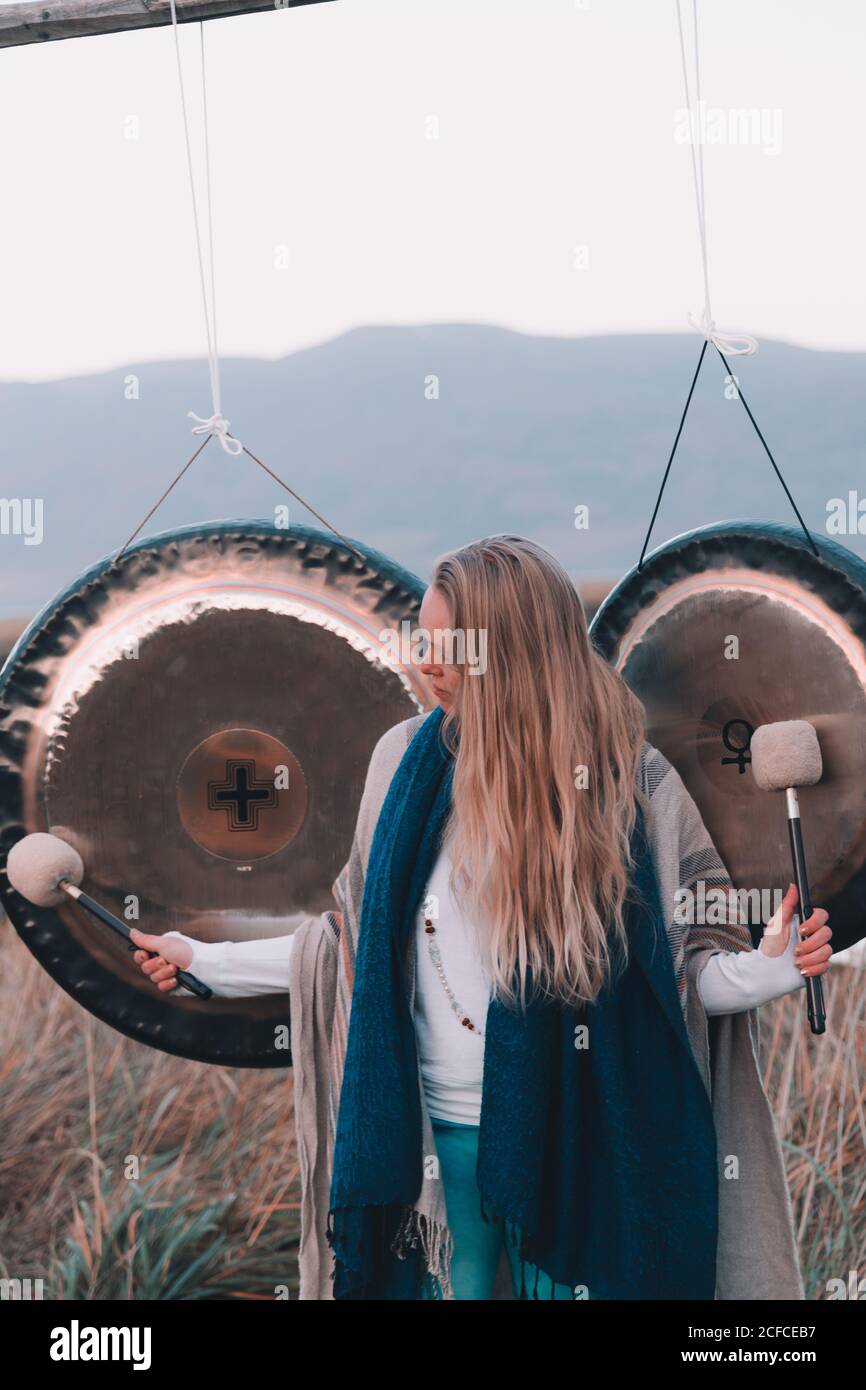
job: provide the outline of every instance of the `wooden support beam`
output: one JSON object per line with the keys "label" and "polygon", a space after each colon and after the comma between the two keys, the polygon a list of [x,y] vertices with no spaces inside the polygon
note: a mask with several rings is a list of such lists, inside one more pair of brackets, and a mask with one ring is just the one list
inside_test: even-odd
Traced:
{"label": "wooden support beam", "polygon": [[[0,47],[5,47],[161,26],[172,23],[170,0],[57,0],[53,3],[42,0],[27,0],[24,4],[0,4]],[[214,19],[267,11],[273,12],[302,5],[326,2],[324,0],[185,0],[175,0],[178,23]]]}

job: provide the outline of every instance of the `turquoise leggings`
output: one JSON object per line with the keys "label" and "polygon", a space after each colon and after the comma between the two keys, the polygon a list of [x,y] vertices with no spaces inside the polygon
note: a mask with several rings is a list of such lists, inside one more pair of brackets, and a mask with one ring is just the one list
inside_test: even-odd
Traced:
{"label": "turquoise leggings", "polygon": [[[454,1243],[451,1271],[454,1296],[456,1300],[491,1300],[504,1242],[509,1256],[515,1297],[521,1287],[518,1252],[505,1237],[501,1226],[484,1221],[480,1209],[480,1197],[476,1177],[479,1127],[434,1119],[432,1123],[435,1137],[448,1215],[448,1223]],[[537,1293],[538,1299],[573,1299],[572,1288],[559,1284],[553,1285],[546,1274],[527,1264],[524,1273],[525,1284],[530,1299],[534,1295],[538,1273]]]}

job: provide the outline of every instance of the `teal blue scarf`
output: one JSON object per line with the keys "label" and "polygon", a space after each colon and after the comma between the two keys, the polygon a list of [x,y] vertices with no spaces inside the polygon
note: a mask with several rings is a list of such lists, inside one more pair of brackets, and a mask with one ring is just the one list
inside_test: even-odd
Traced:
{"label": "teal blue scarf", "polygon": [[[555,1282],[608,1299],[714,1299],[717,1232],[717,1157],[711,1105],[685,1030],[645,828],[640,814],[632,840],[633,873],[626,913],[628,963],[591,1005],[580,1009],[538,1000],[521,1012],[491,999],[487,1015],[477,1177],[482,1212],[518,1244],[522,1263],[540,1268]],[[398,1257],[392,1248],[403,1214],[418,1198],[423,1180],[422,1117],[415,1035],[407,986],[406,958],[416,919],[439,848],[450,804],[453,758],[441,739],[442,711],[437,709],[422,722],[391,781],[370,849],[358,937],[354,987],[335,1142],[328,1234],[334,1254],[334,1294],[337,1299],[419,1299],[430,1279],[417,1249]],[[580,1045],[584,1025],[589,1045]]]}

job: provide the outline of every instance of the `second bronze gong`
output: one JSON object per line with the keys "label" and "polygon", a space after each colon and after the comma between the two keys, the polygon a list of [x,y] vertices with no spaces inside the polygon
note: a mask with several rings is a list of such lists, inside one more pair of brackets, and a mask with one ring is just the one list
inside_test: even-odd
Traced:
{"label": "second bronze gong", "polygon": [[866,936],[866,565],[850,551],[823,538],[815,538],[816,554],[802,533],[779,525],[745,521],[709,526],[683,535],[656,550],[612,591],[596,615],[591,628],[594,643],[617,668],[647,708],[647,736],[679,771],[736,886],[745,890],[785,890],[792,876],[784,798],[759,790],[751,773],[750,738],[760,724],[795,719],[809,720],[818,732],[824,765],[822,782],[799,793],[814,902],[829,908],[836,951]]}

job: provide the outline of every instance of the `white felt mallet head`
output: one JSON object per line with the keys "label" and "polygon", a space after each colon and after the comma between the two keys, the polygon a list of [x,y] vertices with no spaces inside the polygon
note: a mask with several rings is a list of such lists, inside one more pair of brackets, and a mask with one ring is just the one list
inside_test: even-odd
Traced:
{"label": "white felt mallet head", "polygon": [[[763,725],[752,734],[749,747],[755,784],[764,791],[784,791],[792,862],[798,897],[800,921],[804,924],[813,916],[799,806],[798,789],[819,783],[823,774],[823,762],[817,733],[810,721],[792,720]],[[807,977],[806,982],[807,1012],[812,1033],[818,1035],[826,1032],[826,1015],[821,977]]]}
{"label": "white felt mallet head", "polygon": [[752,735],[749,747],[753,775],[757,786],[763,790],[777,791],[814,785],[821,780],[823,773],[822,755],[816,731],[812,724],[802,719],[762,725]]}
{"label": "white felt mallet head", "polygon": [[58,885],[62,879],[78,887],[84,878],[84,865],[81,857],[73,847],[55,835],[39,832],[24,837],[13,846],[7,857],[7,875],[14,889],[30,902],[43,907],[55,906],[66,900],[66,894]]}

